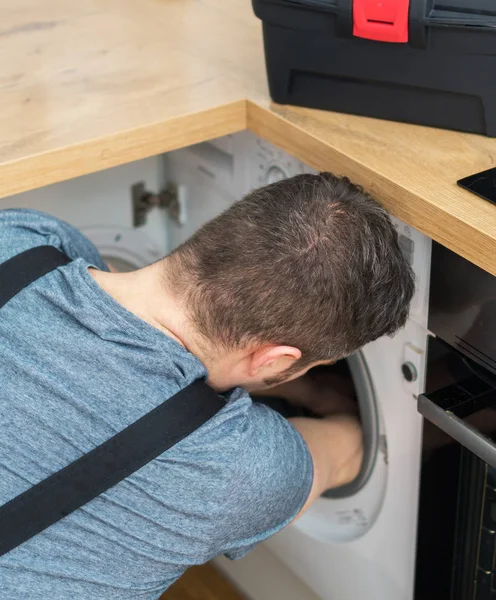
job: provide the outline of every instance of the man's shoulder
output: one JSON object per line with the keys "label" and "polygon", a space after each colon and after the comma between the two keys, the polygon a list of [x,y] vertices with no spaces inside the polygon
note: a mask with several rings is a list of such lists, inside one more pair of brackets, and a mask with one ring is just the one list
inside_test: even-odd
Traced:
{"label": "man's shoulder", "polygon": [[302,437],[289,421],[267,406],[256,402],[243,389],[237,389],[227,397],[226,406],[215,416],[211,428],[206,429],[205,434],[215,442],[216,453],[227,452],[226,461],[231,467],[231,484],[236,486],[242,496],[254,490],[254,494],[259,494],[262,487],[267,490],[279,487],[283,488],[295,482],[295,465],[306,465],[304,470],[311,469],[311,458],[307,447]]}
{"label": "man's shoulder", "polygon": [[106,269],[105,264],[96,248],[79,230],[65,221],[43,212],[31,209],[5,209],[0,211],[0,241],[0,263],[12,256],[29,248],[46,244],[53,245],[64,251],[71,259],[82,258],[101,269]]}

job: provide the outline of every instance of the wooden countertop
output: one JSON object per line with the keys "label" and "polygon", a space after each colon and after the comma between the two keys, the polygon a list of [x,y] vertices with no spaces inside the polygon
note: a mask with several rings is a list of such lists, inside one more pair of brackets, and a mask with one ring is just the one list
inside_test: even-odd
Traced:
{"label": "wooden countertop", "polygon": [[496,165],[496,140],[487,138],[332,113],[270,104],[266,83],[260,22],[252,15],[250,0],[88,0],[79,3],[60,0],[0,0],[2,19],[0,27],[0,198],[248,128],[314,167],[347,175],[373,193],[392,213],[473,262],[496,275],[496,207],[456,187],[459,178]]}

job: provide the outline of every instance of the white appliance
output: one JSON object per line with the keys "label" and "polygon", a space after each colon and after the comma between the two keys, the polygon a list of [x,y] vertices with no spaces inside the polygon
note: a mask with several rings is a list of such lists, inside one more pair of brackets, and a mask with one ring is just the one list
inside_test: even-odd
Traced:
{"label": "white appliance", "polygon": [[[222,560],[218,564],[254,600],[276,599],[283,596],[288,600],[305,600],[302,587],[290,598],[291,585],[282,583],[281,561],[289,568],[288,581],[296,575],[324,600],[413,600],[417,503],[421,438],[421,419],[417,413],[416,397],[423,389],[426,340],[430,240],[414,229],[395,219],[402,247],[412,264],[417,278],[417,289],[407,327],[393,338],[381,338],[347,360],[358,396],[366,440],[365,467],[357,480],[341,492],[319,500],[304,516],[237,564]],[[0,201],[0,207],[29,206],[50,212],[82,228],[109,261],[122,269],[137,268],[154,261],[179,244],[198,228],[252,188],[310,170],[305,165],[252,134],[245,132],[171,153],[55,185]],[[177,185],[180,219],[170,219],[165,210],[155,208],[147,216],[145,226],[134,228],[129,186],[141,180],[154,192],[171,180]],[[278,557],[277,579],[270,567],[270,553]],[[266,572],[260,573],[261,563],[267,566]],[[314,599],[315,595],[309,591],[307,597]]]}

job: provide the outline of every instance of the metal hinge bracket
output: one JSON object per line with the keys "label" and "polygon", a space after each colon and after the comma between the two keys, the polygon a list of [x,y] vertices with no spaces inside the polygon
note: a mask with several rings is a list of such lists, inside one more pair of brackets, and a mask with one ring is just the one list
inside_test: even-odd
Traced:
{"label": "metal hinge bracket", "polygon": [[133,224],[136,228],[145,224],[148,212],[155,207],[167,210],[171,218],[179,223],[181,208],[179,203],[177,186],[173,182],[168,183],[166,188],[158,193],[154,193],[147,190],[143,181],[132,185],[131,189],[133,218]]}

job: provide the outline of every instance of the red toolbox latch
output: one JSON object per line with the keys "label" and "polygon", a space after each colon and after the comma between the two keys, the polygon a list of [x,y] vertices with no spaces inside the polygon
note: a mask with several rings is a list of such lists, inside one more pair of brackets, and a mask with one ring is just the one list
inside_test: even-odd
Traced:
{"label": "red toolbox latch", "polygon": [[354,36],[372,40],[397,43],[408,43],[409,5],[411,0],[353,0]]}

